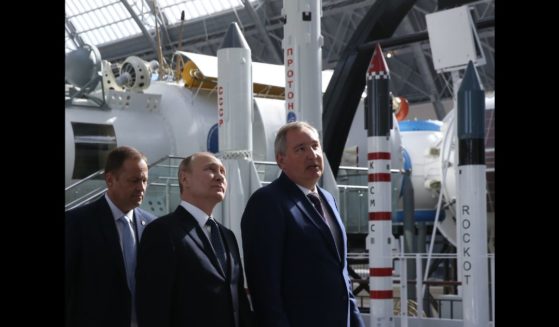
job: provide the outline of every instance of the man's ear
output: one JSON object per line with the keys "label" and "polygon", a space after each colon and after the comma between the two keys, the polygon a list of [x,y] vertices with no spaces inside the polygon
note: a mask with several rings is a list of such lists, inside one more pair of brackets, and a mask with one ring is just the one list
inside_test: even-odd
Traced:
{"label": "man's ear", "polygon": [[112,173],[108,172],[106,173],[105,174],[105,180],[108,187],[111,187],[114,182],[114,177]]}
{"label": "man's ear", "polygon": [[179,182],[183,184],[183,187],[188,188],[190,180],[189,181],[188,175],[185,171],[181,171],[180,177],[180,181]]}
{"label": "man's ear", "polygon": [[279,169],[283,169],[284,159],[284,155],[280,154],[277,154],[276,157],[276,161],[277,165],[281,168]]}

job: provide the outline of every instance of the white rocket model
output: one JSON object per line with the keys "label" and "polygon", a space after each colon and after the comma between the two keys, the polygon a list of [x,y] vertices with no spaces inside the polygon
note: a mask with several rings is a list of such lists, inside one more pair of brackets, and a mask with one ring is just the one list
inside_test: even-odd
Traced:
{"label": "white rocket model", "polygon": [[287,117],[287,122],[298,121],[306,121],[317,129],[322,140],[322,86],[321,81],[323,36],[320,34],[322,13],[321,0],[284,0],[282,12],[285,19],[284,32],[284,38],[282,44],[286,77],[285,92],[285,102]]}
{"label": "white rocket model", "polygon": [[[252,158],[253,91],[252,86],[252,68],[251,51],[237,24],[231,23],[220,48],[217,52],[218,64],[218,78],[217,89],[219,150],[226,172],[228,187],[226,196],[220,207],[216,211],[221,211],[222,222],[234,232],[237,240],[241,241],[240,220],[246,204],[252,192],[261,186]],[[241,253],[242,257],[242,246],[240,245]]]}
{"label": "white rocket model", "polygon": [[251,157],[252,145],[253,102],[252,78],[251,65],[252,67],[251,51],[246,41],[242,35],[236,23],[231,23],[225,35],[222,45],[217,52],[218,64],[218,81],[217,88],[218,112],[219,151],[223,153],[231,151],[247,151],[247,157]]}
{"label": "white rocket model", "polygon": [[[286,122],[305,121],[317,129],[321,143],[323,138],[322,123],[322,52],[323,38],[320,33],[322,12],[321,0],[284,0],[282,11],[285,21],[282,45],[284,53],[285,79],[285,94]],[[326,189],[339,201],[339,191],[328,160],[324,153],[324,171],[320,184]]]}
{"label": "white rocket model", "polygon": [[484,125],[485,95],[472,62],[470,60],[458,92],[457,110],[458,162],[457,184],[458,188],[457,207],[458,229],[461,242],[458,247],[458,254],[461,258],[461,279],[463,290],[463,311],[465,327],[477,327],[488,326],[489,320],[489,295],[487,291],[488,281],[487,228],[486,183],[485,148],[485,129]]}

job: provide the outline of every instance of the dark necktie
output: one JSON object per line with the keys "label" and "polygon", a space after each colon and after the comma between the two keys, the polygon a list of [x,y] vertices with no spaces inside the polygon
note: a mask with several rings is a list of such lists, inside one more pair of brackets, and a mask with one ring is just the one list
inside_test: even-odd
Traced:
{"label": "dark necktie", "polygon": [[325,218],[321,203],[319,198],[316,194],[312,193],[310,193],[306,195],[318,212],[323,220],[325,221]]}
{"label": "dark necktie", "polygon": [[209,218],[205,224],[210,226],[210,240],[215,253],[222,268],[223,272],[226,272],[226,258],[224,246],[220,235],[219,228],[217,224],[213,218]]}

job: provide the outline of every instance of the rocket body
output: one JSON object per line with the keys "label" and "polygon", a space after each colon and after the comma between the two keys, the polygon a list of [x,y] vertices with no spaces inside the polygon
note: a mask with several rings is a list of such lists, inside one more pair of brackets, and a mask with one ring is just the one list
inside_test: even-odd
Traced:
{"label": "rocket body", "polygon": [[[222,223],[233,231],[237,240],[241,241],[240,219],[249,197],[261,184],[252,157],[253,90],[252,85],[252,70],[251,51],[236,23],[232,23],[227,31],[221,47],[217,52],[218,62],[218,82],[217,87],[219,142],[219,151],[221,155],[221,159],[226,169],[226,176],[228,183],[227,197],[213,210],[217,213],[221,213]],[[239,247],[242,256],[242,243]]]}
{"label": "rocket body", "polygon": [[370,306],[370,326],[377,327],[394,327],[393,312],[392,257],[391,249],[392,229],[392,204],[391,177],[390,173],[391,155],[390,130],[392,126],[392,112],[390,104],[389,87],[389,71],[379,45],[377,45],[372,57],[367,74],[367,101],[366,124],[368,140],[368,188],[369,246]]}
{"label": "rocket body", "polygon": [[285,18],[284,37],[282,44],[286,78],[285,90],[286,122],[306,121],[317,129],[322,140],[322,80],[321,76],[322,64],[322,52],[323,38],[320,33],[321,29],[321,19],[322,13],[321,0],[284,0],[282,12]]}
{"label": "rocket body", "polygon": [[218,79],[217,90],[218,112],[219,152],[238,151],[252,151],[253,94],[251,65],[252,67],[251,51],[237,24],[232,22],[227,31],[221,47],[217,52],[218,64]]}
{"label": "rocket body", "polygon": [[463,318],[465,327],[475,327],[488,326],[489,320],[488,266],[487,219],[486,190],[486,176],[484,136],[485,110],[485,95],[472,62],[470,60],[458,92],[457,113],[458,152],[457,201],[458,234],[461,242],[458,242],[458,254],[461,258],[461,275],[463,302]]}

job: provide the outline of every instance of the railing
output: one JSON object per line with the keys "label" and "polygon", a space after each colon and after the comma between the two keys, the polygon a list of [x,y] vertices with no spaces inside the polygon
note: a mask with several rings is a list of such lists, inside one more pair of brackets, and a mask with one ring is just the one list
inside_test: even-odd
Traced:
{"label": "railing", "polygon": [[[106,184],[104,179],[103,170],[100,170],[65,188],[65,210],[69,210],[90,202],[96,199],[106,191]],[[149,165],[149,179],[148,190],[145,196],[147,201],[151,194],[150,186],[159,186],[162,184],[157,180],[168,178],[174,175],[176,180],[178,164],[175,164],[175,161],[184,159],[182,157],[172,156],[168,156],[157,161]],[[171,206],[167,205],[162,212],[168,213]],[[170,193],[166,191],[165,198],[170,199]],[[141,206],[146,208],[149,204],[144,202]]]}
{"label": "railing", "polygon": [[[422,275],[424,264],[427,260],[428,254],[422,253],[412,253],[403,255],[399,254],[393,256],[394,315],[414,316],[427,318],[462,319],[462,297],[457,290],[463,284],[459,281],[445,278],[444,266],[455,266],[457,262],[456,254],[432,254],[431,258],[438,259],[438,266],[434,268],[430,278],[424,279]],[[368,253],[348,254],[348,260],[349,272],[353,286],[353,290],[361,312],[368,313],[370,304],[369,291],[369,280]],[[488,254],[489,266],[488,276],[489,280],[489,317],[495,326],[495,304],[494,297],[495,291],[494,254]],[[408,278],[407,269],[408,265],[415,266],[415,278]],[[401,306],[401,302],[408,303],[406,310]],[[408,290],[408,286],[413,287]]]}
{"label": "railing", "polygon": [[[367,216],[368,210],[366,198],[367,194],[367,168],[341,166],[339,172],[337,181],[340,192],[340,199],[339,208],[347,233],[366,233],[368,226]],[[180,199],[178,189],[177,172],[178,166],[183,157],[173,156],[168,156],[157,161],[149,166],[149,174],[148,187],[141,207],[157,215],[161,215],[171,212],[178,204]],[[64,209],[68,210],[95,200],[106,191],[106,187],[102,169],[65,188],[66,205]],[[267,161],[254,161],[262,185],[267,185],[280,175],[280,170],[275,162]],[[398,173],[398,169],[391,172]]]}
{"label": "railing", "polygon": [[99,197],[106,189],[106,185],[103,176],[103,170],[100,170],[65,188],[65,211],[79,206]]}

